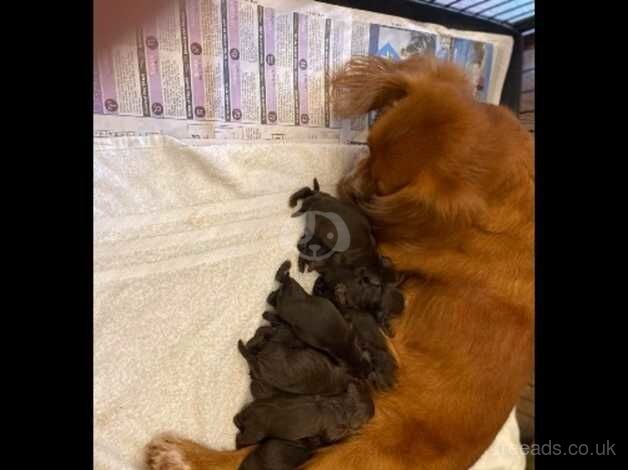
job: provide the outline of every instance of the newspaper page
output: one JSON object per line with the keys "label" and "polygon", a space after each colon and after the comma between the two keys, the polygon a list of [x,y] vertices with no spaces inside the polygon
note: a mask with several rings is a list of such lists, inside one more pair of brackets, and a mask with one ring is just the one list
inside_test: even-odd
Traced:
{"label": "newspaper page", "polygon": [[432,54],[460,65],[466,70],[475,85],[477,100],[498,104],[514,42],[510,36],[452,30],[441,26],[310,1],[282,0],[173,0],[159,17],[152,19],[94,59],[93,78],[94,136],[165,134],[181,139],[194,139],[205,142],[272,140],[326,143],[351,142],[362,143],[374,118],[373,114],[349,121],[336,118],[331,105],[331,76],[354,55],[374,55],[400,60],[414,54]]}

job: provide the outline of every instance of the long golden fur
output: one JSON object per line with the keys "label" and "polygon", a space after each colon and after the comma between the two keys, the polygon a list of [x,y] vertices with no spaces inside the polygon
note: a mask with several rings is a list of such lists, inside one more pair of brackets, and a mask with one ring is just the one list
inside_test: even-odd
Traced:
{"label": "long golden fur", "polygon": [[[533,352],[533,204],[534,184],[532,139],[509,110],[474,101],[470,85],[458,67],[427,57],[415,57],[398,64],[376,57],[353,59],[333,81],[336,110],[347,118],[375,109],[384,110],[369,132],[370,156],[339,184],[341,196],[356,201],[370,216],[381,253],[391,258],[396,268],[408,276],[402,287],[406,298],[405,311],[393,324],[396,335],[390,342],[399,360],[398,385],[392,391],[375,396],[376,415],[359,434],[342,443],[321,451],[306,465],[307,469],[334,470],[342,469],[377,470],[415,469],[461,470],[469,468],[488,447],[516,403],[530,371]],[[235,469],[248,451],[226,452],[212,451],[190,441],[163,435],[149,443],[147,457],[153,470],[184,470]]]}

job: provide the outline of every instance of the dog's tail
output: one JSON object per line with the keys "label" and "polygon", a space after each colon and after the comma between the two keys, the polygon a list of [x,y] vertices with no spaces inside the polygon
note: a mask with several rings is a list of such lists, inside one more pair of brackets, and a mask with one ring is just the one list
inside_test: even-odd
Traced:
{"label": "dog's tail", "polygon": [[255,447],[248,447],[234,451],[219,451],[210,449],[198,443],[169,434],[164,434],[154,438],[145,448],[145,462],[150,470],[163,470],[185,468],[191,470],[237,470],[244,459]]}

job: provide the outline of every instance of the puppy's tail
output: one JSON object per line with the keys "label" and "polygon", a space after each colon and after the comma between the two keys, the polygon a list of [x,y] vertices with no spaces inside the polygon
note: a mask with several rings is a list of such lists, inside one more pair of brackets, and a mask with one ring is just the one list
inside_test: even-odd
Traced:
{"label": "puppy's tail", "polygon": [[233,451],[221,451],[213,450],[191,440],[183,439],[171,434],[163,434],[153,439],[145,448],[145,461],[149,470],[163,470],[179,468],[185,468],[191,470],[237,470],[244,459],[255,447],[249,447]]}

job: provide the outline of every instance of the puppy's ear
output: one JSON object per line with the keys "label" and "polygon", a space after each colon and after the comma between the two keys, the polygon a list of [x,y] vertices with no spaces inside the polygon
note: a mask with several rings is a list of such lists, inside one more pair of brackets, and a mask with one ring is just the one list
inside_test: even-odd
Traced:
{"label": "puppy's ear", "polygon": [[402,98],[406,95],[409,84],[404,73],[400,70],[399,65],[389,60],[379,57],[370,56],[366,57],[357,57],[349,61],[342,70],[332,79],[334,110],[340,117],[351,117],[360,115],[369,111],[385,107]]}

